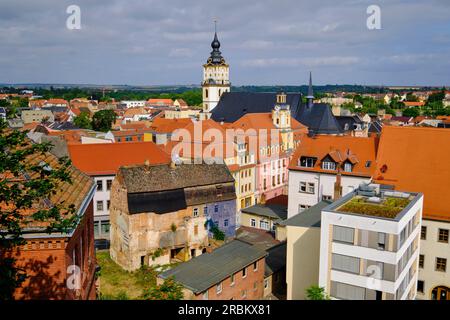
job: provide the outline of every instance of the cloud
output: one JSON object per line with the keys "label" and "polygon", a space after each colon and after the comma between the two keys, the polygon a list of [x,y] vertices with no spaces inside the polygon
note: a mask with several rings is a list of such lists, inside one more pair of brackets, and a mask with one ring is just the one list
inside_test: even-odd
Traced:
{"label": "cloud", "polygon": [[[450,0],[377,0],[381,8],[382,30],[368,30],[366,26],[368,0],[249,0],[244,2],[239,0],[198,1],[190,0],[76,0],[81,9],[82,30],[66,30],[66,7],[74,3],[70,0],[15,0],[0,2],[0,82],[14,83],[29,82],[145,84],[201,83],[202,65],[209,55],[214,30],[213,19],[218,18],[218,33],[223,55],[230,65],[232,84],[305,84],[308,70],[313,70],[315,83],[377,83],[407,85],[412,82],[433,85],[450,84],[450,74],[441,71],[449,64],[450,51],[449,30]],[[173,69],[179,70],[175,79]]]}

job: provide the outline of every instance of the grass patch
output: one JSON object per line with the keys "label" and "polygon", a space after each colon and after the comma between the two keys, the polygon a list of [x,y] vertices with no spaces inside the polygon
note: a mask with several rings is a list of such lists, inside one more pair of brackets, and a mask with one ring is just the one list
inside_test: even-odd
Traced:
{"label": "grass patch", "polygon": [[129,272],[123,269],[111,259],[108,250],[97,251],[96,255],[98,263],[101,267],[99,278],[100,278],[100,287],[101,299],[110,300],[118,300],[141,299],[143,291],[155,285],[157,273],[152,267],[145,267],[133,272]]}
{"label": "grass patch", "polygon": [[349,201],[339,208],[339,211],[346,212],[375,216],[391,218],[395,218],[408,204],[410,202],[409,199],[399,198],[389,198],[385,199],[382,203],[378,204],[370,203],[366,202],[364,198],[356,197]]}

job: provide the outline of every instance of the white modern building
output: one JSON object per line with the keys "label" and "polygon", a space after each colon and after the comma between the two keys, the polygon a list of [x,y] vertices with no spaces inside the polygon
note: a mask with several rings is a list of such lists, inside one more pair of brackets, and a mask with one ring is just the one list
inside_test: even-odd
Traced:
{"label": "white modern building", "polygon": [[144,100],[122,100],[124,101],[120,101],[120,106],[129,109],[127,108],[141,107],[145,107],[146,103],[146,101]]}
{"label": "white modern building", "polygon": [[402,192],[385,189],[378,184],[361,185],[358,189],[322,209],[321,218],[319,284],[332,299],[357,300],[408,300],[416,298],[416,288],[418,276],[420,235],[423,204],[423,194],[419,193]]}

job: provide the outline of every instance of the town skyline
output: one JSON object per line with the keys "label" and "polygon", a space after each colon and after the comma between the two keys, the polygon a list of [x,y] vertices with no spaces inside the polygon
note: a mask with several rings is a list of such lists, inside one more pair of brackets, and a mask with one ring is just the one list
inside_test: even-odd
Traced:
{"label": "town skyline", "polygon": [[0,65],[3,71],[0,82],[9,84],[34,83],[118,85],[197,85],[202,78],[197,66],[206,62],[214,32],[214,19],[218,19],[218,31],[222,54],[230,65],[230,78],[232,85],[306,85],[309,71],[313,72],[315,85],[336,84],[356,84],[372,86],[448,86],[450,81],[447,71],[450,38],[447,17],[449,6],[447,2],[435,0],[432,5],[421,4],[417,1],[399,1],[392,2],[380,1],[381,30],[369,30],[366,24],[369,1],[345,1],[337,6],[328,0],[319,4],[287,1],[240,5],[240,10],[229,10],[239,4],[218,2],[205,6],[200,3],[188,3],[173,1],[168,5],[159,1],[126,3],[119,1],[109,3],[80,1],[78,5],[81,13],[80,29],[70,30],[65,26],[70,14],[65,11],[71,4],[65,0],[56,5],[49,0],[38,3],[21,1],[10,4],[0,4],[2,15],[0,26],[2,43]]}

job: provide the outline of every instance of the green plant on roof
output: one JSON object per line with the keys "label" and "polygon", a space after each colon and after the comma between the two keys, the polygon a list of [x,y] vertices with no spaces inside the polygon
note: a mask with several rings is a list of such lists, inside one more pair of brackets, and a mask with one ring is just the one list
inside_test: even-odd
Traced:
{"label": "green plant on roof", "polygon": [[368,203],[365,198],[359,197],[355,197],[338,209],[343,212],[348,212],[382,217],[395,218],[399,212],[401,212],[405,206],[409,203],[409,199],[401,198],[395,198],[391,197],[387,198],[381,203]]}
{"label": "green plant on roof", "polygon": [[144,291],[143,295],[144,299],[153,300],[180,300],[184,298],[183,291],[183,286],[175,281],[173,277],[168,277],[170,278],[165,279],[162,284],[153,286],[147,290]]}

